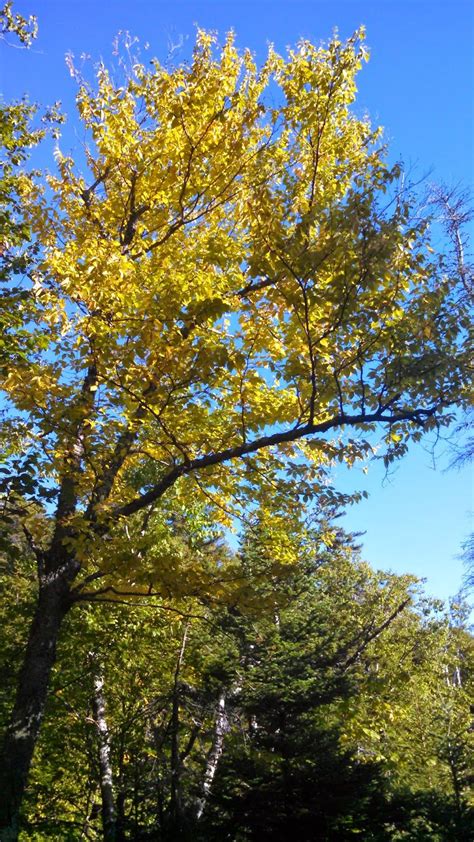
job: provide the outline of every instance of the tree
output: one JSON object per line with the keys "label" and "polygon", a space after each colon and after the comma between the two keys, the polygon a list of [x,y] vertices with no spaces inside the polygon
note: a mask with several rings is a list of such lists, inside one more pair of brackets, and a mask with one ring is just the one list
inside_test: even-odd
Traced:
{"label": "tree", "polygon": [[[31,840],[96,838],[139,839],[287,838],[290,831],[299,838],[350,838],[357,831],[368,839],[471,839],[473,815],[468,793],[471,759],[472,639],[464,629],[460,605],[448,623],[439,605],[424,598],[413,577],[378,573],[362,562],[341,529],[334,529],[330,548],[327,525],[293,537],[293,561],[280,568],[270,561],[279,544],[270,528],[260,523],[247,533],[240,552],[225,559],[219,548],[221,577],[239,578],[241,584],[227,599],[195,598],[134,602],[126,599],[72,612],[66,618],[46,713],[32,768],[23,817],[23,836]],[[0,667],[0,686],[12,695],[10,663],[15,662],[29,597],[19,571],[31,572],[31,565],[22,561],[15,576],[5,574],[5,588],[17,587],[16,604],[6,603],[0,617],[7,645]],[[108,822],[101,835],[101,812]]]}
{"label": "tree", "polygon": [[[41,139],[42,133],[32,128],[31,123],[35,108],[25,101],[8,104],[0,103],[0,145],[1,151],[0,174],[0,255],[1,259],[0,274],[0,324],[2,332],[0,343],[0,365],[3,372],[5,347],[11,349],[13,327],[16,333],[17,349],[20,353],[27,334],[16,311],[20,301],[24,302],[27,292],[12,282],[14,277],[26,271],[29,261],[29,230],[22,213],[22,200],[31,187],[31,175],[21,170],[21,166],[27,158],[29,152]],[[36,36],[36,21],[33,17],[28,20],[13,12],[11,3],[6,3],[0,10],[0,42],[8,43],[7,36],[11,35],[18,39],[21,45],[29,47]]]}
{"label": "tree", "polygon": [[13,3],[9,1],[0,9],[0,39],[7,41],[10,34],[19,40],[21,46],[29,47],[35,39],[37,35],[37,18],[31,14],[28,19],[24,18],[21,14],[13,11]]}
{"label": "tree", "polygon": [[[468,840],[472,835],[474,812],[469,793],[472,763],[472,639],[463,626],[461,606],[457,606],[458,621],[445,615],[441,605],[424,597],[413,577],[376,573],[350,552],[346,542],[331,550],[325,562],[311,572],[301,569],[293,578],[293,597],[274,618],[262,616],[257,628],[247,625],[247,656],[234,709],[230,706],[231,729],[203,823],[190,838],[273,839],[350,839],[356,832],[369,840],[404,839]],[[260,540],[252,549],[258,555],[264,548]]]}
{"label": "tree", "polygon": [[[171,493],[177,513],[195,499],[206,502],[215,521],[227,524],[257,501],[271,498],[276,529],[301,498],[329,499],[323,466],[336,457],[351,463],[371,449],[367,441],[351,437],[385,426],[386,461],[404,453],[410,440],[450,420],[450,407],[465,400],[467,315],[461,279],[445,271],[444,257],[431,251],[427,222],[414,216],[410,195],[396,189],[400,168],[387,166],[379,131],[353,113],[356,74],[366,56],[360,32],[343,44],[336,38],[324,49],[303,41],[285,60],[271,51],[261,71],[248,51],[239,56],[230,35],[218,56],[211,35],[199,31],[191,63],[169,70],[154,62],[146,68],[139,64],[118,84],[101,64],[95,88],[80,78],[77,105],[86,139],[84,175],[56,148],[57,174],[27,190],[20,207],[38,251],[27,304],[19,304],[3,387],[9,402],[13,446],[6,437],[11,469],[4,479],[5,510],[18,511],[38,567],[38,597],[3,755],[0,822],[5,838],[16,838],[18,812],[40,726],[61,626],[72,605],[118,592],[152,595],[169,558],[171,532],[158,514]],[[172,564],[171,588],[201,587],[200,572],[187,571],[182,583],[178,556]],[[28,334],[28,345],[15,353],[21,330]],[[265,95],[276,89],[276,104]]]}

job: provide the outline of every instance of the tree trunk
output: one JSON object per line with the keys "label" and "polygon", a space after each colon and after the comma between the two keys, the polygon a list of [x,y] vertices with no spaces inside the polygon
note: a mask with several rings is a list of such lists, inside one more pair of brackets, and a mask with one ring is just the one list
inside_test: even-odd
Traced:
{"label": "tree trunk", "polygon": [[204,811],[211,789],[212,785],[223,750],[225,736],[229,729],[229,725],[226,710],[226,696],[225,691],[222,691],[219,697],[216,710],[215,726],[213,743],[207,759],[201,794],[196,804],[196,820],[200,820]]}
{"label": "tree trunk", "polygon": [[171,737],[171,767],[170,800],[169,810],[170,822],[169,830],[172,838],[180,839],[182,834],[183,813],[181,795],[181,776],[182,768],[179,749],[180,709],[180,674],[187,642],[188,622],[185,622],[182,639],[175,670],[172,700],[172,712],[170,725]]}
{"label": "tree trunk", "polygon": [[117,799],[117,807],[116,830],[116,842],[125,842],[125,792],[122,790],[118,792]]}
{"label": "tree trunk", "polygon": [[98,669],[94,674],[93,684],[92,710],[98,734],[99,746],[99,758],[100,786],[102,802],[102,818],[104,842],[116,842],[116,816],[113,789],[110,738],[105,712],[104,680]]}
{"label": "tree trunk", "polygon": [[56,659],[56,648],[62,622],[70,606],[68,583],[63,577],[52,575],[41,585],[36,609],[17,686],[17,693],[10,723],[5,735],[0,768],[0,842],[13,842],[17,839],[19,830],[19,812],[46,702],[51,671]]}

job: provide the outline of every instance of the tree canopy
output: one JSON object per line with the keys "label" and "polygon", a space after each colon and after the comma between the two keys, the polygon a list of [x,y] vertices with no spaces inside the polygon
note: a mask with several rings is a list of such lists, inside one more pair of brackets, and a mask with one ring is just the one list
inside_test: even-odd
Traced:
{"label": "tree canopy", "polygon": [[[288,523],[296,525],[307,502],[321,514],[342,499],[328,484],[327,467],[335,458],[350,464],[371,451],[370,434],[381,424],[387,465],[426,431],[450,423],[454,407],[467,405],[469,377],[467,292],[464,272],[431,243],[429,220],[418,212],[417,199],[400,181],[401,165],[389,166],[380,131],[355,109],[356,75],[367,56],[361,30],[344,43],[336,37],[322,48],[304,41],[282,58],[272,48],[260,69],[249,51],[238,53],[231,34],[220,49],[213,35],[199,30],[192,59],[176,67],[134,64],[118,79],[101,64],[92,83],[69,66],[78,83],[78,124],[84,145],[74,158],[55,146],[56,169],[44,179],[26,169],[25,152],[36,140],[27,107],[7,106],[2,110],[2,145],[8,159],[1,184],[6,200],[2,279],[6,285],[5,301],[16,309],[6,320],[2,347],[2,388],[5,395],[3,513],[15,546],[21,537],[37,566],[38,599],[5,748],[2,821],[9,838],[16,838],[18,810],[42,716],[61,626],[72,605],[107,598],[163,595],[228,600],[229,589],[219,586],[228,556],[213,559],[179,537],[178,523],[228,527],[255,514],[271,530],[273,570],[292,562]],[[2,17],[27,45],[31,29],[6,6]],[[45,118],[57,124],[56,109]]]}
{"label": "tree canopy", "polygon": [[[288,475],[295,490],[309,493],[324,457],[335,452],[325,433],[386,422],[390,450],[403,450],[406,439],[420,428],[441,423],[448,407],[461,400],[466,381],[463,298],[453,278],[445,275],[441,256],[431,252],[426,222],[415,217],[409,196],[395,188],[400,168],[387,166],[379,132],[350,110],[356,94],[355,75],[365,57],[360,33],[343,45],[335,39],[326,49],[303,43],[284,60],[272,52],[259,71],[249,53],[239,56],[230,37],[219,55],[213,53],[213,37],[200,31],[191,64],[169,70],[155,62],[150,69],[137,65],[119,87],[101,65],[95,87],[79,82],[78,107],[84,130],[85,173],[57,148],[58,174],[48,177],[48,190],[26,191],[24,215],[42,254],[32,275],[35,316],[28,311],[29,331],[49,332],[47,348],[13,360],[4,385],[13,405],[29,416],[29,435],[23,444],[34,449],[35,469],[61,488],[60,521],[76,515],[76,532],[92,521],[118,519],[149,507],[179,480],[192,474],[192,493],[215,493],[218,508],[255,492],[263,476]],[[340,452],[350,462],[364,446],[354,441]],[[269,87],[277,87],[272,108],[265,95]]]}

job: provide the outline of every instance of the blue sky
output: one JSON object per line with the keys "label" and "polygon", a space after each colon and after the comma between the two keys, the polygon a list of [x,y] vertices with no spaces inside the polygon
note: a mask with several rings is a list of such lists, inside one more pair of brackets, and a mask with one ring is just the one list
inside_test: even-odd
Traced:
{"label": "blue sky", "polygon": [[[37,14],[40,36],[30,52],[3,46],[1,56],[1,88],[6,100],[27,92],[31,100],[50,104],[59,98],[72,116],[75,87],[65,65],[65,53],[88,54],[94,59],[110,60],[113,37],[122,29],[150,45],[148,53],[164,60],[171,46],[184,42],[177,59],[191,49],[196,25],[222,33],[234,28],[239,46],[251,48],[260,60],[264,58],[268,41],[281,51],[302,37],[318,42],[329,38],[336,25],[344,38],[364,23],[372,58],[359,77],[358,110],[368,110],[374,122],[384,125],[392,159],[401,159],[431,180],[454,185],[460,182],[474,186],[474,4],[468,0],[359,0],[216,0],[134,0],[23,0],[18,0],[14,7],[23,14]],[[375,566],[427,577],[427,591],[444,598],[455,593],[461,583],[463,568],[458,554],[470,528],[469,513],[473,508],[471,470],[445,472],[448,460],[445,446],[439,447],[436,471],[430,454],[420,447],[414,448],[387,481],[378,465],[370,469],[368,477],[359,472],[339,473],[338,480],[345,488],[368,488],[371,497],[349,511],[345,524],[353,530],[364,531],[364,556]],[[66,152],[75,145],[74,119],[71,115],[66,134]]]}

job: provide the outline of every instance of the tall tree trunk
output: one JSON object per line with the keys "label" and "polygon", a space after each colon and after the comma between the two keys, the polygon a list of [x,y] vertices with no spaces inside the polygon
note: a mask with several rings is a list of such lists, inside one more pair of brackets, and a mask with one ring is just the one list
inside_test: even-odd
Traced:
{"label": "tall tree trunk", "polygon": [[99,760],[100,786],[102,802],[102,818],[104,842],[116,842],[116,815],[113,790],[110,737],[106,717],[104,690],[104,679],[97,664],[93,677],[92,711],[98,734],[99,750]]}
{"label": "tall tree trunk", "polygon": [[116,842],[125,842],[125,793],[123,790],[119,790],[117,797],[117,807],[116,830]]}
{"label": "tall tree trunk", "polygon": [[180,724],[179,720],[180,708],[180,676],[187,640],[189,622],[185,621],[182,639],[175,670],[172,700],[172,711],[170,727],[171,735],[171,772],[169,813],[170,817],[170,829],[173,838],[179,839],[181,835],[183,818],[181,796],[181,774],[182,770],[179,747],[179,732]]}
{"label": "tall tree trunk", "polygon": [[51,671],[56,659],[56,648],[62,622],[71,605],[67,579],[59,575],[51,575],[41,584],[34,618],[31,626],[23,663],[18,681],[16,698],[9,726],[5,735],[0,768],[0,842],[14,842],[18,836],[19,811],[45,707]]}
{"label": "tall tree trunk", "polygon": [[229,729],[228,719],[226,709],[226,695],[223,689],[219,696],[216,711],[214,735],[213,742],[207,760],[204,777],[202,785],[201,794],[196,804],[196,820],[200,820],[205,808],[223,749],[225,736]]}

